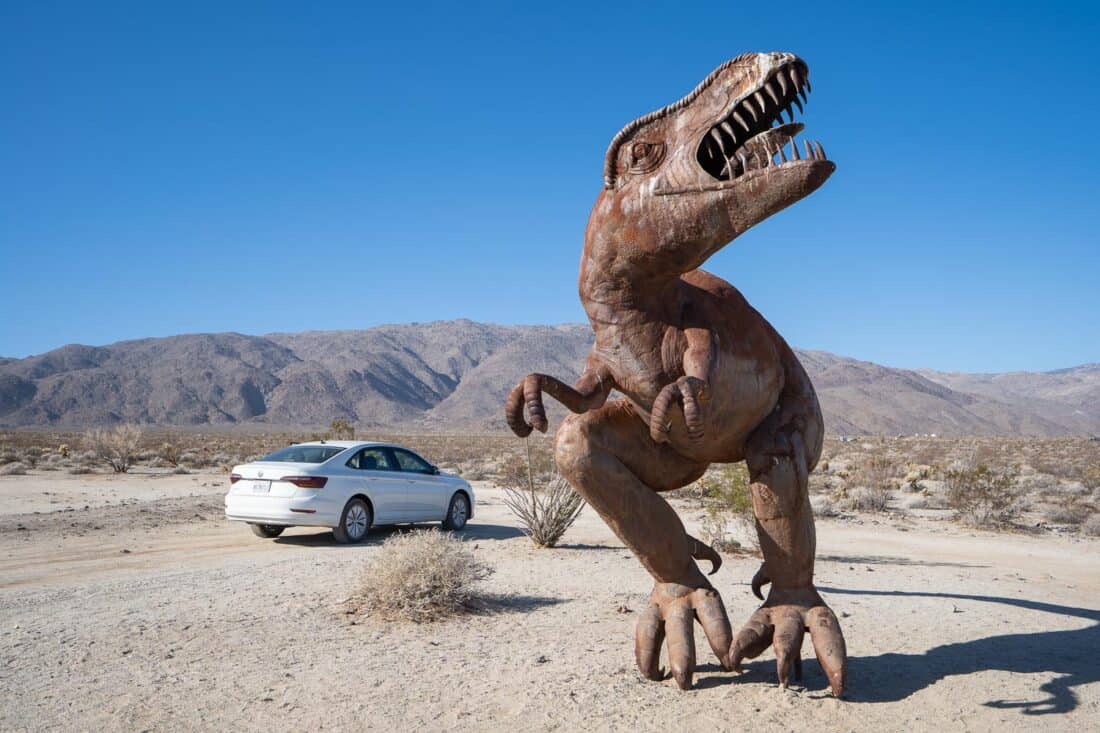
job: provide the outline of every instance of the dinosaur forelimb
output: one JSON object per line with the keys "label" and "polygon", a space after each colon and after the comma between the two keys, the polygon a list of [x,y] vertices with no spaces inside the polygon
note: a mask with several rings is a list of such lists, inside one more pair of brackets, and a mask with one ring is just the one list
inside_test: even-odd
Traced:
{"label": "dinosaur forelimb", "polygon": [[[533,428],[546,433],[548,426],[542,394],[549,394],[574,413],[583,413],[603,405],[614,386],[613,379],[606,368],[600,367],[583,373],[573,388],[553,377],[537,373],[530,374],[514,387],[506,402],[506,420],[511,430],[519,437],[527,437]],[[523,417],[525,407],[530,423]]]}
{"label": "dinosaur forelimb", "polygon": [[685,376],[665,386],[658,395],[651,410],[650,433],[654,441],[660,443],[668,443],[671,424],[668,415],[671,406],[677,402],[681,404],[689,438],[694,441],[700,440],[704,435],[704,427],[702,407],[709,399],[708,385],[704,380],[690,376]]}

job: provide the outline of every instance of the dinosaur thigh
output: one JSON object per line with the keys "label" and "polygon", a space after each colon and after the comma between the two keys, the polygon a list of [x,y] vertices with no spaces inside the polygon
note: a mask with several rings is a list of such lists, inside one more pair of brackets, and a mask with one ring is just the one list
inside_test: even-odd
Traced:
{"label": "dinosaur thigh", "polygon": [[626,400],[613,400],[596,410],[568,416],[556,434],[555,457],[558,469],[597,512],[659,582],[675,582],[696,587],[708,586],[692,558],[694,546],[677,514],[657,492],[670,490],[689,484],[703,474],[708,464],[686,459],[668,447],[650,441],[648,427]]}

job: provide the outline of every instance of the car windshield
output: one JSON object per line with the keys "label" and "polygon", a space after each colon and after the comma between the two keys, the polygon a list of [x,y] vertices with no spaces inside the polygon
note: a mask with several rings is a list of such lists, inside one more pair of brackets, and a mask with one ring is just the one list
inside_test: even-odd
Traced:
{"label": "car windshield", "polygon": [[322,463],[346,450],[346,448],[324,445],[295,445],[273,452],[259,460],[267,462]]}

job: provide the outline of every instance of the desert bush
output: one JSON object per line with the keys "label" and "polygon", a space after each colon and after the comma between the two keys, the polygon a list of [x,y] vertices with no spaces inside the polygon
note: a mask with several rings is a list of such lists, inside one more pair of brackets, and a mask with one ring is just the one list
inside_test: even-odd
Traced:
{"label": "desert bush", "polygon": [[1100,513],[1094,513],[1087,518],[1081,525],[1081,531],[1088,536],[1100,537]]}
{"label": "desert bush", "polygon": [[865,460],[854,473],[849,484],[854,488],[849,494],[849,502],[852,509],[880,512],[886,510],[892,491],[895,486],[894,476],[897,464],[886,455],[876,454]]}
{"label": "desert bush", "polygon": [[64,458],[68,458],[70,454],[70,445],[62,443],[58,448],[57,452]]}
{"label": "desert bush", "polygon": [[[749,476],[744,463],[722,465],[707,472],[697,483],[702,492],[706,506],[707,518],[702,527],[703,540],[719,551],[732,551],[744,544],[755,548],[757,541]],[[738,539],[731,539],[726,530],[728,524],[733,524]]]}
{"label": "desert bush", "polygon": [[955,511],[958,518],[966,523],[979,527],[1009,524],[1019,513],[1020,509],[1014,485],[1018,473],[1012,468],[996,470],[985,464],[980,464],[973,468],[961,467],[950,468],[945,472],[946,498],[948,506]]}
{"label": "desert bush", "polygon": [[585,506],[584,500],[562,476],[554,475],[542,490],[536,488],[531,478],[526,489],[504,487],[504,503],[521,522],[525,533],[537,547],[553,547],[575,521]]}
{"label": "desert bush", "polygon": [[859,486],[848,492],[847,503],[850,509],[861,511],[881,512],[886,511],[890,497],[890,490],[882,487]]}
{"label": "desert bush", "polygon": [[179,466],[183,452],[180,446],[176,442],[170,441],[164,441],[161,445],[157,452],[157,456],[171,467],[175,467]]}
{"label": "desert bush", "polygon": [[1056,524],[1078,525],[1084,522],[1091,513],[1091,509],[1078,494],[1064,494],[1056,499],[1054,503],[1044,509],[1043,515],[1047,521]]}
{"label": "desert bush", "polygon": [[67,470],[70,475],[85,475],[89,474],[94,473],[93,469],[87,466],[83,465],[79,465],[71,467]]}
{"label": "desert bush", "polygon": [[85,438],[88,447],[98,459],[108,464],[115,473],[126,473],[132,466],[136,457],[142,434],[142,429],[136,426],[123,424],[118,426],[112,430],[98,428],[88,431]]}
{"label": "desert bush", "polygon": [[35,468],[42,455],[42,449],[35,447],[30,447],[23,450],[20,457],[20,461],[28,467]]}
{"label": "desert bush", "polygon": [[812,510],[815,516],[824,517],[834,517],[840,515],[840,510],[835,500],[831,497],[825,494],[818,494],[810,497],[810,502]]}
{"label": "desert bush", "polygon": [[19,461],[19,454],[10,450],[0,451],[0,465],[12,463]]}
{"label": "desert bush", "polygon": [[327,439],[342,440],[353,440],[355,432],[354,428],[346,419],[333,419],[325,436]]}
{"label": "desert bush", "polygon": [[467,545],[453,535],[434,530],[427,530],[393,535],[387,539],[378,552],[366,562],[362,575],[362,581],[350,600],[354,611],[385,621],[411,621],[417,623],[434,621],[467,611],[475,597],[475,585],[493,573],[491,567],[476,557]]}
{"label": "desert bush", "polygon": [[25,475],[27,472],[27,466],[21,462],[17,461],[0,466],[0,475],[10,476],[15,475]]}

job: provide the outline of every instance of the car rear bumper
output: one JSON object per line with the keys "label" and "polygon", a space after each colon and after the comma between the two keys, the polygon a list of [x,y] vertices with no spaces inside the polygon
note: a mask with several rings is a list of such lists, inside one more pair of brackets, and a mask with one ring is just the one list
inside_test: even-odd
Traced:
{"label": "car rear bumper", "polygon": [[272,497],[272,496],[230,493],[225,496],[225,513],[227,520],[283,526],[310,526],[333,527],[338,525],[341,508],[335,508],[321,496]]}

